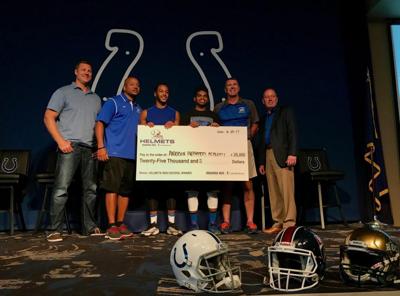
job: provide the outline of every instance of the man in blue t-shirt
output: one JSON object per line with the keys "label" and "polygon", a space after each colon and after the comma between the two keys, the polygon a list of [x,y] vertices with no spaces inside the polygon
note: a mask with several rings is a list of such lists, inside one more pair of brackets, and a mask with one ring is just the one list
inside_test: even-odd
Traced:
{"label": "man in blue t-shirt", "polygon": [[100,161],[105,162],[102,178],[100,182],[100,188],[106,192],[106,208],[109,226],[107,230],[106,237],[112,240],[119,240],[123,238],[133,236],[133,234],[123,222],[125,217],[129,202],[129,197],[132,193],[135,179],[136,161],[136,144],[137,128],[140,119],[141,107],[136,103],[136,98],[140,91],[140,83],[138,78],[131,76],[125,80],[122,93],[114,97],[107,100],[97,117],[96,127],[97,149],[97,156]]}
{"label": "man in blue t-shirt", "polygon": [[[252,181],[251,179],[257,176],[257,174],[251,140],[255,135],[258,129],[258,123],[259,119],[257,111],[253,101],[244,99],[239,96],[240,88],[237,78],[228,78],[225,83],[225,92],[227,96],[226,100],[216,105],[214,110],[217,114],[220,120],[221,126],[245,126],[248,130],[248,151],[249,179],[243,183],[245,210],[246,208],[247,221],[245,230],[249,233],[257,233],[257,225],[253,222],[255,198]],[[222,233],[227,233],[231,232],[230,214],[231,208],[232,182],[225,182],[223,192],[224,199],[222,209],[224,222],[219,226]]]}
{"label": "man in blue t-shirt", "polygon": [[[168,223],[167,234],[174,235],[181,235],[182,231],[178,229],[175,223],[176,201],[174,196],[176,189],[176,183],[168,181],[153,181],[147,183],[148,187],[147,194],[148,207],[150,216],[150,223],[148,228],[141,233],[144,236],[153,236],[159,234],[158,218],[157,216],[159,200],[166,197],[166,202],[168,213]],[[168,105],[167,103],[169,96],[169,86],[165,83],[158,83],[154,90],[155,104],[142,112],[140,121],[142,125],[146,125],[153,128],[156,125],[164,125],[165,128],[171,128],[175,125],[179,125],[180,119],[180,113]]]}
{"label": "man in blue t-shirt", "polygon": [[47,236],[47,241],[52,242],[62,241],[62,230],[65,205],[68,198],[67,191],[77,170],[80,166],[83,191],[82,214],[82,234],[87,235],[101,235],[94,218],[96,199],[96,186],[95,160],[93,156],[95,118],[101,107],[101,101],[97,94],[91,91],[89,84],[92,78],[92,67],[88,61],[83,60],[78,62],[75,68],[75,81],[71,84],[57,89],[53,94],[47,106],[44,116],[44,123],[48,131],[58,146],[57,163],[50,207],[50,232]]}

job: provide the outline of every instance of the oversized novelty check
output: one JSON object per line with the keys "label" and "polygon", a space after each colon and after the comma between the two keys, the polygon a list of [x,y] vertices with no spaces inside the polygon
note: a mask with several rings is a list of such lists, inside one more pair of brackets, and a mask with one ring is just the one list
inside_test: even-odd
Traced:
{"label": "oversized novelty check", "polygon": [[137,161],[136,180],[224,180],[241,181],[248,180],[248,158],[247,127],[202,127],[193,128],[189,126],[177,126],[167,129],[163,126],[155,126],[151,128],[147,126],[138,126],[137,153]]}

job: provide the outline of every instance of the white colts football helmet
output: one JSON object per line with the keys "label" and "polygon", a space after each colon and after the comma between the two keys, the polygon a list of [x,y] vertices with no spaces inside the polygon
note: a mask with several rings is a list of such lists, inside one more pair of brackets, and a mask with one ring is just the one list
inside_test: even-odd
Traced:
{"label": "white colts football helmet", "polygon": [[272,246],[268,248],[268,261],[269,283],[270,287],[276,290],[288,292],[299,291],[314,287],[323,278],[325,266],[325,259],[324,248],[321,239],[312,231],[301,226],[297,227],[293,226],[282,230],[276,237]]}
{"label": "white colts football helmet", "polygon": [[241,284],[241,272],[239,266],[232,268],[229,260],[227,247],[217,236],[210,232],[202,230],[195,230],[187,233],[178,239],[171,251],[170,258],[170,263],[176,279],[179,285],[193,290],[197,292],[202,291],[219,293],[224,292],[228,292],[240,288]]}

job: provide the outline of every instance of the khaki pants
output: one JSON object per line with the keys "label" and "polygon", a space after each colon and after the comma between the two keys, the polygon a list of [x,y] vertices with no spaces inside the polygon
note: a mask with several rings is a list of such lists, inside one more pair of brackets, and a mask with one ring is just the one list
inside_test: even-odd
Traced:
{"label": "khaki pants", "polygon": [[266,175],[268,186],[270,202],[272,218],[274,222],[274,226],[280,226],[287,227],[295,225],[296,221],[296,207],[294,195],[294,168],[281,168],[276,161],[272,149],[266,149]]}

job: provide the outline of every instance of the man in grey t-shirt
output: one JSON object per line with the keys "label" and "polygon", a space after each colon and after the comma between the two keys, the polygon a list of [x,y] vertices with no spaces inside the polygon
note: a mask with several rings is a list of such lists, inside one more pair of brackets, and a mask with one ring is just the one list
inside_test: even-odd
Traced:
{"label": "man in grey t-shirt", "polygon": [[90,90],[89,84],[92,78],[92,67],[88,61],[80,61],[75,68],[75,80],[72,84],[62,87],[55,91],[50,100],[44,115],[44,122],[48,131],[58,146],[57,164],[55,174],[55,178],[50,209],[51,231],[46,238],[50,242],[63,241],[61,234],[63,221],[63,214],[67,198],[67,190],[78,167],[81,169],[81,174],[83,195],[81,215],[82,219],[82,233],[85,235],[101,235],[100,231],[95,222],[94,217],[96,198],[96,184],[95,161],[93,156],[94,138],[94,129],[96,117],[101,107],[100,97]]}

